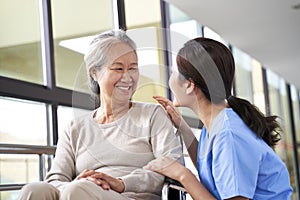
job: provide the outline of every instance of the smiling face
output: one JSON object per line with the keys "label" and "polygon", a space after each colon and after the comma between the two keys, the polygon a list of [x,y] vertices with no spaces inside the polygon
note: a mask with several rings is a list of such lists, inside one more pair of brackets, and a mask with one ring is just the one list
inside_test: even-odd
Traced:
{"label": "smiling face", "polygon": [[101,71],[96,71],[97,77],[97,81],[100,87],[100,91],[101,100],[108,101],[121,102],[127,102],[132,96],[136,90],[139,77],[138,61],[136,53],[131,47],[123,43],[119,43],[114,46],[110,49],[109,54],[107,58],[107,63]]}

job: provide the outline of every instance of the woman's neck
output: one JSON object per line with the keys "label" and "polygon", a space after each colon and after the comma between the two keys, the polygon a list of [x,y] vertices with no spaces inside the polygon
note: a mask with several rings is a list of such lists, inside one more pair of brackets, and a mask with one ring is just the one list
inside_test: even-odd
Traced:
{"label": "woman's neck", "polygon": [[96,114],[95,114],[94,118],[99,124],[103,124],[112,122],[120,118],[126,114],[128,112],[132,105],[133,104],[129,101],[126,103],[120,104],[109,102],[109,103],[105,101],[101,101],[101,105],[97,110]]}
{"label": "woman's neck", "polygon": [[206,128],[207,131],[210,132],[211,126],[213,121],[216,117],[223,109],[227,107],[226,104],[227,106],[226,102],[219,104],[212,104],[210,101],[206,100],[205,100],[198,103],[197,114],[197,115],[200,119]]}

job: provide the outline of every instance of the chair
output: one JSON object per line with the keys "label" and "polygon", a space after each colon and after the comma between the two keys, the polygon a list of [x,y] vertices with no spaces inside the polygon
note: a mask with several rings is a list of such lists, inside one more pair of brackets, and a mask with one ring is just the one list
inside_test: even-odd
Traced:
{"label": "chair", "polygon": [[177,181],[168,177],[166,177],[165,180],[162,191],[162,200],[184,200],[186,199],[186,195],[187,193],[184,187]]}

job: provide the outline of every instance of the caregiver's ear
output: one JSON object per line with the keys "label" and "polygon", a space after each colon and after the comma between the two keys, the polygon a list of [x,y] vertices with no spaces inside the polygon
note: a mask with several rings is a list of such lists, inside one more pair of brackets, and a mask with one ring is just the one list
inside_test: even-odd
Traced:
{"label": "caregiver's ear", "polygon": [[190,94],[194,91],[195,87],[195,85],[192,81],[188,80],[186,86],[186,94]]}

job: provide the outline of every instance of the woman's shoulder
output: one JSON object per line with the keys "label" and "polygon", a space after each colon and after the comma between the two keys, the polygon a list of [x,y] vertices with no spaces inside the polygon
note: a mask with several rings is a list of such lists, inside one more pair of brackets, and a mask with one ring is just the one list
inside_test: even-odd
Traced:
{"label": "woman's shoulder", "polygon": [[165,115],[166,114],[164,110],[161,105],[153,103],[147,102],[133,102],[133,112],[138,113],[140,114],[138,115],[152,115],[157,114],[161,115],[161,114]]}
{"label": "woman's shoulder", "polygon": [[91,121],[92,117],[92,116],[95,111],[87,111],[89,112],[81,113],[73,113],[73,115],[69,121],[70,122],[66,125],[70,128],[77,128],[83,125],[84,123],[85,125]]}
{"label": "woman's shoulder", "polygon": [[147,102],[132,102],[134,106],[134,108],[139,109],[148,110],[152,110],[159,109],[161,106],[158,104]]}

